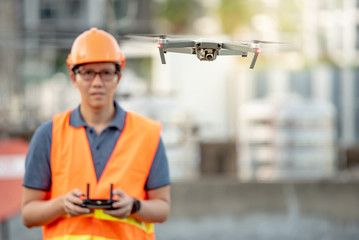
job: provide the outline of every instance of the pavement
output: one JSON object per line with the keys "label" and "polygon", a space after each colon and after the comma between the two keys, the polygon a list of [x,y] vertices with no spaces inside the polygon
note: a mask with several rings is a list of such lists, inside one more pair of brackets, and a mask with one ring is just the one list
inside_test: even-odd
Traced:
{"label": "pavement", "polygon": [[[156,232],[157,240],[220,240],[224,239],[265,240],[359,240],[359,182],[331,182],[299,183],[240,183],[234,180],[203,179],[198,181],[183,182],[173,183],[171,193],[172,203],[170,219],[163,224],[156,224]],[[29,240],[41,239],[41,228],[28,229],[22,225],[20,216],[18,215],[9,221],[10,240],[24,239]]]}
{"label": "pavement", "polygon": [[[359,240],[359,221],[347,222],[346,223],[340,222],[330,221],[321,217],[305,217],[297,219],[291,219],[290,217],[281,215],[251,215],[241,219],[236,219],[229,216],[223,216],[199,218],[187,219],[170,219],[166,222],[161,224],[156,224],[156,234],[157,240],[234,240],[238,239],[245,240]],[[41,228],[36,228],[28,229],[22,225],[20,216],[17,216],[9,222],[10,236],[10,240],[37,240],[41,239]]]}

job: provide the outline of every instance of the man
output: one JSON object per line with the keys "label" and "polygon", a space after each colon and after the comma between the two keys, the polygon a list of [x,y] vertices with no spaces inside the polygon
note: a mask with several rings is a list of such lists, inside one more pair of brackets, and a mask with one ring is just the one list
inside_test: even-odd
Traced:
{"label": "man", "polygon": [[[113,36],[104,31],[93,28],[78,36],[74,42],[67,61],[73,86],[78,89],[81,96],[81,105],[76,109],[55,115],[52,120],[40,126],[32,138],[26,160],[26,167],[23,185],[22,219],[26,227],[43,226],[43,239],[155,239],[153,223],[165,221],[169,215],[170,203],[170,184],[167,159],[160,135],[161,125],[157,122],[134,113],[124,111],[113,98],[125,63],[125,58]],[[80,206],[85,198],[87,183],[90,187],[89,199],[109,199],[111,183],[114,187],[113,194],[118,201],[112,204],[113,209],[105,210]]]}

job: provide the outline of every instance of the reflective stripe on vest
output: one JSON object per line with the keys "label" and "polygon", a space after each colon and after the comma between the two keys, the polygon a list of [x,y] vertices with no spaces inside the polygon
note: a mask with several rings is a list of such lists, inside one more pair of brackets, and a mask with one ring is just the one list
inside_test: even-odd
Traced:
{"label": "reflective stripe on vest", "polygon": [[100,237],[95,236],[93,237],[90,235],[67,235],[65,236],[59,237],[48,239],[49,240],[117,240],[115,239],[111,239]]}
{"label": "reflective stripe on vest", "polygon": [[[154,121],[133,113],[127,113],[125,126],[98,182],[97,180],[89,145],[84,127],[76,128],[69,125],[71,111],[54,116],[53,125],[51,156],[52,181],[50,199],[64,195],[76,188],[86,193],[86,185],[90,182],[90,198],[97,199],[108,199],[110,195],[110,183],[114,184],[114,189],[121,189],[130,196],[140,199],[146,199],[147,197],[144,187],[155,155],[160,137],[161,125]],[[154,239],[154,224],[140,222],[130,217],[126,219],[119,219],[106,214],[101,210],[95,210],[93,214],[71,217],[62,217],[44,227],[44,239],[77,239]]]}

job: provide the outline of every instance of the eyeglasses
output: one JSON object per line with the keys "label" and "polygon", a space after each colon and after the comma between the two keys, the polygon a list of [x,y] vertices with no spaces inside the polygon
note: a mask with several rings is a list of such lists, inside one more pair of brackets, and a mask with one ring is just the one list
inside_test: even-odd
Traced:
{"label": "eyeglasses", "polygon": [[119,71],[117,70],[102,70],[98,72],[90,69],[88,70],[83,70],[78,69],[74,70],[75,75],[76,74],[80,74],[83,80],[88,81],[92,81],[98,73],[101,79],[102,80],[108,82],[112,81],[115,76],[116,75],[117,75]]}

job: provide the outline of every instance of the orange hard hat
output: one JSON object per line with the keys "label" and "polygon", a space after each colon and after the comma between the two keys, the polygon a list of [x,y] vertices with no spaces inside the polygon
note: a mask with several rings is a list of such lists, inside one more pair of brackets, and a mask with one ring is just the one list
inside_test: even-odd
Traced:
{"label": "orange hard hat", "polygon": [[92,28],[84,32],[77,37],[74,42],[72,46],[71,52],[68,56],[66,61],[70,72],[73,68],[73,67],[80,64],[98,62],[114,62],[120,65],[120,68],[123,69],[125,64],[126,59],[117,42],[115,38],[110,34],[102,30],[96,28]]}

